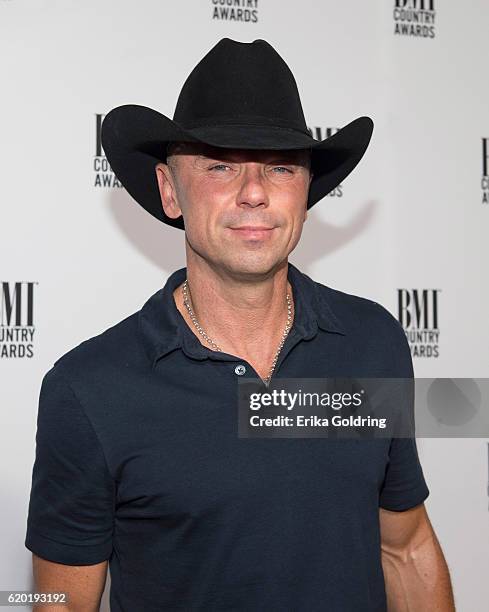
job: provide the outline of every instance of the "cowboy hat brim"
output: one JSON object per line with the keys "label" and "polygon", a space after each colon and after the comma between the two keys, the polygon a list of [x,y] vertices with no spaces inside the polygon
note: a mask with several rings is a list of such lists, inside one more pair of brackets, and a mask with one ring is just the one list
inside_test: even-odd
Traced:
{"label": "cowboy hat brim", "polygon": [[329,193],[349,175],[363,157],[370,141],[373,129],[373,121],[365,116],[357,118],[326,139],[318,141],[308,133],[274,124],[269,125],[225,124],[184,128],[161,113],[145,106],[128,104],[114,108],[104,118],[101,129],[101,142],[110,166],[118,179],[132,197],[155,218],[176,228],[185,229],[183,216],[173,219],[164,214],[155,171],[155,164],[166,161],[166,147],[169,142],[193,142],[228,148],[257,149],[298,149],[311,148],[311,169],[313,176],[310,186],[307,205],[308,209]]}

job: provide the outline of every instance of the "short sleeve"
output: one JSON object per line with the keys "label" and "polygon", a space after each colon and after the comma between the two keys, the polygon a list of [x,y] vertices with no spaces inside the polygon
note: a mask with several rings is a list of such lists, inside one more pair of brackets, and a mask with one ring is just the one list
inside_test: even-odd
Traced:
{"label": "short sleeve", "polygon": [[35,459],[32,472],[32,483],[29,501],[25,547],[42,558],[67,565],[88,565],[98,563],[109,558],[112,550],[112,538],[115,501],[115,483],[109,472],[103,451],[96,433],[70,385],[55,365],[44,376],[40,390],[37,423]]}
{"label": "short sleeve", "polygon": [[421,503],[428,497],[429,492],[419,460],[415,438],[392,438],[390,446],[389,459],[383,484],[380,492],[379,505],[385,509],[395,511],[404,511]]}
{"label": "short sleeve", "polygon": [[[379,496],[379,506],[388,510],[397,511],[403,511],[422,503],[430,494],[419,459],[415,437],[393,437],[390,442],[389,457],[384,479]],[[391,376],[397,378],[414,379],[414,370],[409,345],[403,329],[399,321],[389,313],[389,318],[392,324],[392,331],[390,335],[390,360]],[[414,427],[414,414],[412,411],[407,417]]]}

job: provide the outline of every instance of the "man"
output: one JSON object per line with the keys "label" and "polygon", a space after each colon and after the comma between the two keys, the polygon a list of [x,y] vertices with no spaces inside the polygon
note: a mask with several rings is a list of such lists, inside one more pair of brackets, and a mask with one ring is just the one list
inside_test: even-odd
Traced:
{"label": "man", "polygon": [[103,145],[113,170],[133,197],[157,219],[185,231],[186,267],[172,273],[166,283],[137,312],[61,356],[44,377],[40,395],[36,455],[25,545],[33,552],[37,590],[67,591],[76,610],[97,610],[110,562],[112,611],[213,610],[332,612],[454,610],[447,566],[423,504],[429,493],[412,439],[364,440],[239,438],[237,434],[237,390],[240,377],[260,378],[267,387],[277,377],[413,377],[412,362],[403,329],[380,304],[318,284],[287,261],[299,240],[308,209],[341,182],[359,162],[371,137],[372,121],[361,116],[326,141],[315,141],[307,131],[295,81],[283,59],[262,39],[246,44],[223,38],[196,66],[182,88],[173,120],[145,107],[127,105],[111,110],[102,126]]}

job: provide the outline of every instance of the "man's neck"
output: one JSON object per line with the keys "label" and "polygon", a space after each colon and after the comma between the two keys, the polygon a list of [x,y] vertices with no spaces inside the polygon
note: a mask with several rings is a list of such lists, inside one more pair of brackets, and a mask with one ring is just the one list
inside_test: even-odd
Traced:
{"label": "man's neck", "polygon": [[[205,267],[187,266],[187,293],[191,307],[198,323],[208,336],[212,340],[225,352],[244,359],[263,372],[270,367],[278,347],[287,322],[287,312],[286,292],[290,295],[292,306],[292,316],[294,313],[292,288],[287,278],[288,263],[286,262],[272,274],[259,276],[251,280],[249,276],[231,275]],[[175,304],[189,326],[202,343],[212,350],[212,347],[198,332],[184,304],[182,284],[175,289],[173,293]]]}

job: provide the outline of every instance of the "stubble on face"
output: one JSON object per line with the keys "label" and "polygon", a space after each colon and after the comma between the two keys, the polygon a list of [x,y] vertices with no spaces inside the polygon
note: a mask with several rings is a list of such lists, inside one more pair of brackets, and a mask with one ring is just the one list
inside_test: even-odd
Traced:
{"label": "stubble on face", "polygon": [[226,149],[199,143],[171,143],[168,148],[167,163],[175,185],[175,190],[180,208],[185,217],[186,237],[190,250],[196,255],[234,271],[252,275],[269,270],[285,259],[295,247],[301,235],[303,223],[307,216],[307,195],[311,177],[310,170],[310,151],[302,149],[282,151],[264,150]]}

